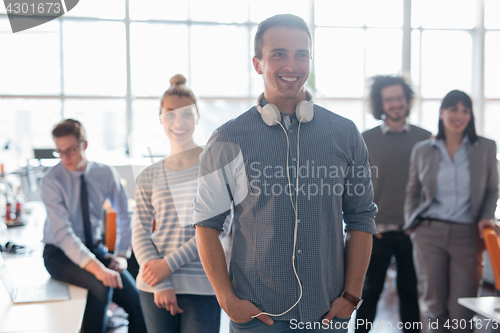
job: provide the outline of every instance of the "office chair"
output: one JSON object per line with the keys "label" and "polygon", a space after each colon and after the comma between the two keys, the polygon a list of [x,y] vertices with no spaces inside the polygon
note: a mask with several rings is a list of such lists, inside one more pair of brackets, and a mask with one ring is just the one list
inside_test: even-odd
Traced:
{"label": "office chair", "polygon": [[109,252],[113,252],[115,250],[116,232],[116,224],[117,214],[115,210],[111,208],[107,208],[105,211],[105,217],[104,224],[105,228],[104,237],[104,245],[108,248]]}
{"label": "office chair", "polygon": [[[113,252],[115,248],[116,234],[116,223],[117,215],[116,211],[112,208],[105,208],[104,229],[104,244],[110,252]],[[156,223],[155,219],[153,219],[152,232],[155,232]]]}
{"label": "office chair", "polygon": [[495,295],[498,296],[500,295],[500,238],[496,234],[494,230],[490,228],[483,229],[483,236],[488,253],[494,275],[495,281]]}

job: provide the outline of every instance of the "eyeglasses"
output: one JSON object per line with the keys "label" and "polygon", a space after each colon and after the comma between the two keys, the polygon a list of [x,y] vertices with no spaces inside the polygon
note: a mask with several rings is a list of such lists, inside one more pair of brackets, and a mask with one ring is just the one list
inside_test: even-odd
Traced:
{"label": "eyeglasses", "polygon": [[401,103],[407,100],[405,95],[400,95],[400,96],[393,98],[395,97],[391,97],[383,99],[383,102],[386,103],[392,104],[393,102],[397,101]]}
{"label": "eyeglasses", "polygon": [[53,153],[54,156],[58,158],[62,158],[65,155],[69,157],[70,157],[83,145],[84,141],[80,141],[78,144],[63,151],[56,149],[55,150]]}

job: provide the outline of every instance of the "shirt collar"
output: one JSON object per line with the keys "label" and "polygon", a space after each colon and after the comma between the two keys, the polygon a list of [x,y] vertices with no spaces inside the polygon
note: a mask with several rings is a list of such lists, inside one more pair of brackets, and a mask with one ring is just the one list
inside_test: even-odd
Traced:
{"label": "shirt collar", "polygon": [[69,173],[76,177],[80,177],[82,175],[87,176],[90,170],[92,162],[88,160],[87,161],[86,166],[84,170],[83,171],[79,171],[75,170],[76,171],[72,171]]}
{"label": "shirt collar", "polygon": [[[440,139],[432,138],[430,144],[435,147],[436,147],[439,145],[445,146],[444,141],[444,139]],[[470,142],[468,138],[468,135],[465,135],[462,141],[461,146],[467,146]]]}
{"label": "shirt collar", "polygon": [[385,120],[384,120],[381,125],[381,130],[384,135],[388,133],[388,132],[399,133],[405,132],[410,132],[411,128],[409,124],[405,120],[405,122],[401,130],[400,131],[396,131],[392,130]]}

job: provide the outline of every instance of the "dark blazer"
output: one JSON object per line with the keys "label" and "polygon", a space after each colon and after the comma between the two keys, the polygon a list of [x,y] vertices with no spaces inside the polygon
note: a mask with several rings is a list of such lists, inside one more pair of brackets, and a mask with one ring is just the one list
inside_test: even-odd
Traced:
{"label": "dark blazer", "polygon": [[[441,154],[440,150],[434,144],[436,139],[432,138],[416,144],[413,148],[410,163],[409,177],[406,189],[405,210],[405,229],[410,231],[418,226],[420,222],[419,215],[427,209],[434,199],[436,188],[438,166]],[[477,142],[468,145],[468,154],[471,185],[470,192],[473,221],[476,225],[480,220],[494,218],[498,193],[498,176],[496,155],[497,151],[495,142],[479,136]],[[478,236],[478,228],[474,228],[478,245],[483,246]]]}

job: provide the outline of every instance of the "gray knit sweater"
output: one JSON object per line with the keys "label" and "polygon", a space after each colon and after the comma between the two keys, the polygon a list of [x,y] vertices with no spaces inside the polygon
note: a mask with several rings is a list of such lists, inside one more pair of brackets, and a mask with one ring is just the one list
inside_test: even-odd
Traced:
{"label": "gray knit sweater", "polygon": [[372,179],[374,191],[374,201],[377,205],[379,209],[375,220],[377,225],[383,224],[388,225],[404,225],[404,215],[403,211],[405,198],[405,188],[408,181],[410,157],[413,146],[418,142],[429,138],[431,133],[417,126],[410,125],[410,131],[404,131],[399,133],[390,131],[383,135],[380,125],[362,133],[368,149],[369,155],[369,160],[372,172]]}

